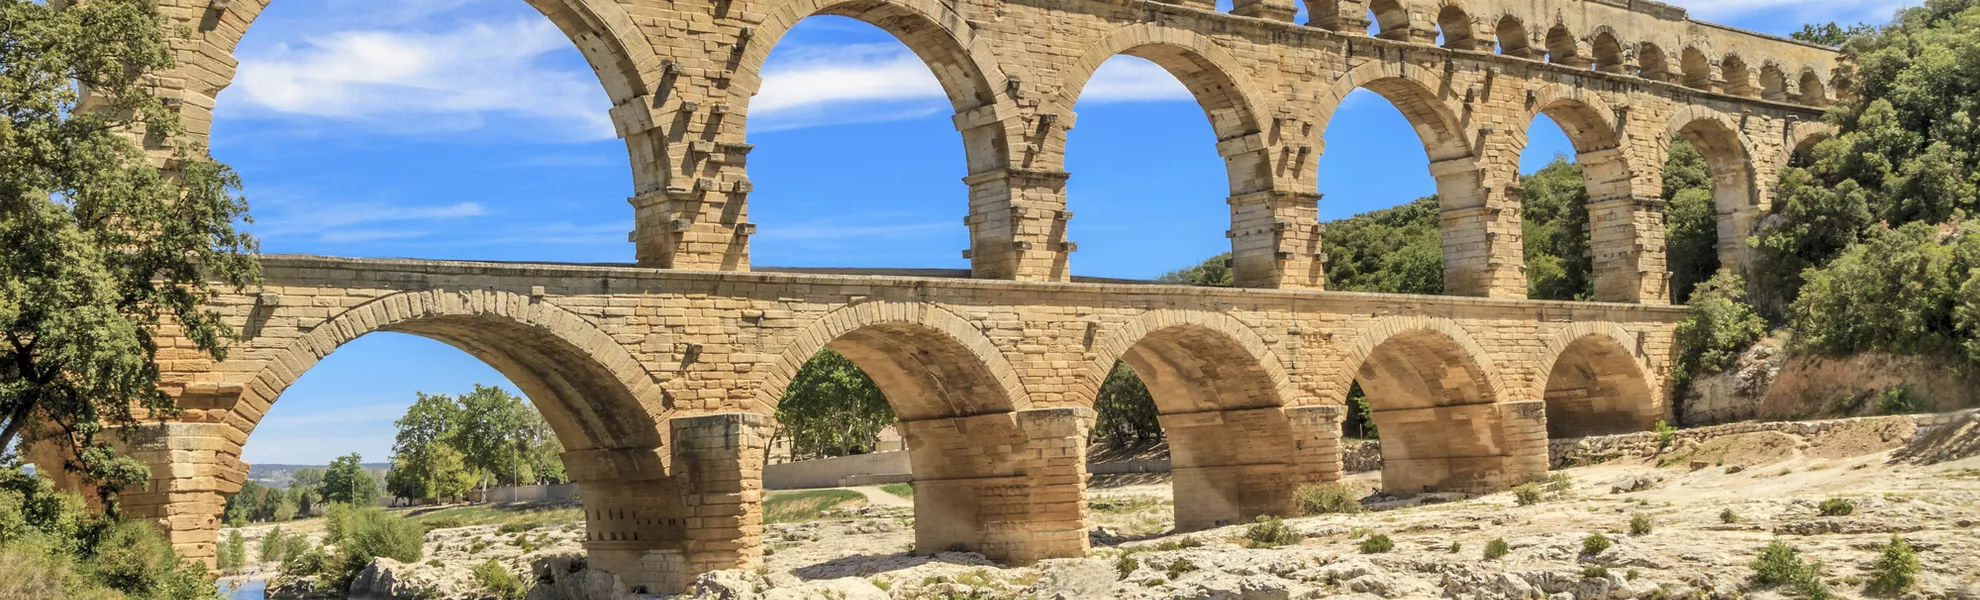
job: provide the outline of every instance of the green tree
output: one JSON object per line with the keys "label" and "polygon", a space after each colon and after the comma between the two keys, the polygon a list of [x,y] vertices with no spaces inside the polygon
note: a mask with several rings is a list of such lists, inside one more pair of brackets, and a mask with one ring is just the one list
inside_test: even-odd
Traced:
{"label": "green tree", "polygon": [[1689,141],[1679,138],[1673,142],[1664,165],[1662,198],[1666,201],[1666,256],[1668,269],[1671,274],[1670,285],[1671,300],[1675,303],[1685,303],[1697,285],[1711,278],[1719,270],[1717,216],[1711,171],[1703,156]]}
{"label": "green tree", "polygon": [[1766,333],[1766,322],[1753,307],[1745,303],[1745,282],[1729,270],[1722,270],[1719,274],[1699,285],[1688,299],[1686,317],[1675,327],[1675,338],[1681,350],[1674,371],[1674,390],[1680,398],[1695,375],[1720,372],[1733,365],[1742,352]]}
{"label": "green tree", "polygon": [[1231,287],[1234,283],[1234,274],[1228,263],[1231,258],[1230,253],[1224,253],[1212,257],[1195,266],[1165,273],[1157,278],[1157,281],[1200,286]]}
{"label": "green tree", "polygon": [[497,485],[520,483],[525,450],[523,446],[530,409],[521,398],[499,387],[478,385],[472,391],[458,397],[459,409],[448,443],[460,452],[469,467],[487,475]]}
{"label": "green tree", "polygon": [[566,474],[561,456],[564,451],[563,445],[540,411],[531,406],[525,417],[524,438],[519,443],[527,458],[525,463],[532,475],[531,481],[538,484],[553,484],[565,482]]}
{"label": "green tree", "polygon": [[1554,300],[1587,300],[1593,297],[1592,262],[1588,252],[1589,244],[1586,182],[1582,168],[1564,156],[1559,156],[1535,174],[1522,177],[1523,199],[1523,247],[1530,298]]}
{"label": "green tree", "polygon": [[1124,361],[1117,361],[1100,388],[1095,402],[1096,422],[1089,438],[1103,441],[1116,448],[1121,448],[1160,441],[1165,439],[1158,418],[1159,411],[1144,383]]}
{"label": "green tree", "polygon": [[778,434],[790,440],[794,459],[815,458],[868,453],[875,448],[880,430],[897,421],[895,413],[882,392],[850,359],[830,350],[822,350],[804,365],[793,378],[778,406],[776,416],[781,428]]}
{"label": "green tree", "polygon": [[1442,249],[1439,216],[1441,209],[1438,199],[1432,195],[1405,205],[1379,210],[1323,224],[1323,247],[1327,255],[1325,267],[1328,288],[1332,290],[1436,295],[1443,293]]}
{"label": "green tree", "polygon": [[[206,308],[216,281],[238,288],[257,280],[255,241],[234,227],[247,216],[235,173],[184,141],[177,114],[155,94],[154,74],[173,63],[158,6],[150,0],[99,0],[86,3],[0,0],[0,173],[0,277],[0,454],[24,433],[65,446],[73,458],[63,466],[100,483],[99,491],[109,498],[124,484],[146,478],[142,465],[117,459],[98,436],[110,426],[137,424],[139,415],[170,416],[177,406],[159,387],[160,369],[156,361],[162,327],[210,358],[222,358],[232,333],[217,311]],[[171,153],[173,170],[166,174],[153,166],[135,139]]]}
{"label": "green tree", "polygon": [[166,600],[211,600],[218,593],[203,564],[184,560],[157,529],[145,523],[124,521],[110,515],[93,515],[81,496],[57,492],[49,479],[27,475],[14,464],[0,463],[0,561],[9,574],[26,574],[30,581],[39,579],[44,589],[9,587],[21,578],[0,576],[0,597],[31,598]]}
{"label": "green tree", "polygon": [[1975,324],[1960,312],[1961,305],[1971,306],[1971,297],[1961,298],[1961,291],[1980,288],[1973,280],[1980,276],[1980,225],[1969,224],[1950,230],[1915,221],[1896,228],[1877,227],[1864,242],[1851,247],[1828,265],[1808,271],[1808,282],[1792,308],[1796,347],[1831,354],[1883,351],[1904,354],[1936,354],[1956,356],[1976,343]]}
{"label": "green tree", "polygon": [[353,453],[334,459],[326,471],[321,489],[325,500],[330,502],[349,504],[355,506],[366,506],[375,501],[379,492],[377,483],[361,464],[360,454]]}
{"label": "green tree", "polygon": [[458,498],[472,490],[480,475],[467,467],[461,454],[449,445],[439,444],[417,453],[402,453],[395,456],[392,468],[387,475],[387,491],[395,497],[434,502]]}

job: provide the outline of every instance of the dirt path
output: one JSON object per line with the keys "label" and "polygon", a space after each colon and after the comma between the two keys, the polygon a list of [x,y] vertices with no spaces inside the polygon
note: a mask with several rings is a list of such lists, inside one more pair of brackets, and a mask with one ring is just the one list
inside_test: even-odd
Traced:
{"label": "dirt path", "polygon": [[911,499],[901,497],[885,491],[878,486],[858,486],[846,488],[860,493],[865,496],[870,505],[888,507],[914,507]]}

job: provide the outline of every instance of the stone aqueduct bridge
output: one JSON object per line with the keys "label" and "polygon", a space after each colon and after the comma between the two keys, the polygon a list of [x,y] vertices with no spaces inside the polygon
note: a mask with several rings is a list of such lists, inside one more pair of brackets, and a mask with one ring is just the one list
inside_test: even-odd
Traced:
{"label": "stone aqueduct bridge", "polygon": [[[139,448],[155,468],[152,490],[126,498],[132,513],[157,517],[192,556],[211,557],[223,501],[243,484],[242,445],[284,388],[324,355],[367,331],[400,331],[449,342],[496,366],[538,403],[569,450],[565,462],[583,490],[592,563],[652,590],[676,590],[696,572],[761,564],[760,473],[768,418],[791,375],[814,353],[829,346],[856,361],[898,407],[917,476],[917,543],[924,552],[963,546],[1012,562],[1085,552],[1084,439],[1098,385],[1116,360],[1126,360],[1150,386],[1173,444],[1179,526],[1190,529],[1286,511],[1293,485],[1337,479],[1343,398],[1355,380],[1367,391],[1384,438],[1384,486],[1395,491],[1495,489],[1545,473],[1547,437],[1640,428],[1661,416],[1677,312],[1667,302],[1659,168],[1673,139],[1695,141],[1713,166],[1724,263],[1741,264],[1743,245],[1791,151],[1823,135],[1818,108],[1835,96],[1833,51],[1686,19],[1682,9],[1644,0],[1312,0],[1310,23],[1294,24],[1291,0],[1237,0],[1233,15],[1201,0],[527,0],[565,31],[599,74],[634,172],[636,266],[611,267],[267,257],[267,284],[216,303],[243,333],[229,360],[214,365],[181,346],[165,350],[169,383],[188,411]],[[767,53],[795,22],[817,13],[850,16],[891,32],[926,62],[949,96],[966,155],[970,273],[947,277],[750,271],[746,122]],[[1104,60],[1121,53],[1148,59],[1177,76],[1202,104],[1228,168],[1236,290],[1073,281],[1067,263],[1064,151],[1081,87]],[[1323,292],[1315,171],[1329,117],[1353,89],[1377,92],[1400,108],[1422,139],[1441,200],[1447,298]],[[1530,121],[1548,114],[1568,133],[1589,176],[1597,304],[1525,301],[1517,165]],[[164,0],[182,65],[161,79],[196,135],[208,130],[215,97],[233,78],[233,49],[268,0]]]}

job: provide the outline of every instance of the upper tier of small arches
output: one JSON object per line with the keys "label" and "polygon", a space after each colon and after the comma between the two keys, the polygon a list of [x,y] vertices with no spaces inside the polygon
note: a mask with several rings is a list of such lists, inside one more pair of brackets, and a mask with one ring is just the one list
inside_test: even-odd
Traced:
{"label": "upper tier of small arches", "polygon": [[[1483,52],[1670,83],[1709,92],[1818,107],[1829,105],[1837,95],[1830,79],[1837,60],[1834,49],[1693,20],[1679,7],[1640,0],[1620,4],[1594,0],[1565,0],[1545,2],[1502,0],[1307,0],[1307,25],[1348,35],[1364,34],[1394,41],[1439,46],[1453,50]],[[1300,8],[1290,0],[1234,0],[1234,14],[1293,22]],[[1209,0],[1165,0],[1175,4],[1211,9]]]}

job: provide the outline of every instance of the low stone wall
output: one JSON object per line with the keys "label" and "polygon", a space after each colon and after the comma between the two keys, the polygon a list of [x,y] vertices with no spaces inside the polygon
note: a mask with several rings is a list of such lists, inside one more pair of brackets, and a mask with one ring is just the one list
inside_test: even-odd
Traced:
{"label": "low stone wall", "polygon": [[[769,465],[764,470],[764,489],[802,489],[840,487],[843,481],[856,478],[854,485],[877,481],[891,482],[911,479],[911,470],[908,451],[891,451]],[[873,479],[874,476],[894,476],[881,479]]]}
{"label": "low stone wall", "polygon": [[[1915,428],[1909,439],[1914,440],[1942,426],[1979,415],[1980,409],[1947,413],[1884,416],[1804,421],[1741,422],[1678,430],[1674,432],[1674,444],[1701,443],[1716,438],[1758,432],[1778,432],[1810,439],[1846,425],[1902,423]],[[1557,469],[1598,463],[1625,457],[1646,458],[1656,456],[1663,447],[1656,432],[1637,432],[1626,434],[1550,440],[1549,445],[1550,468]]]}
{"label": "low stone wall", "polygon": [[543,502],[576,500],[580,498],[579,486],[573,482],[563,484],[545,485],[515,486],[492,488],[480,494],[480,500],[495,503]]}

